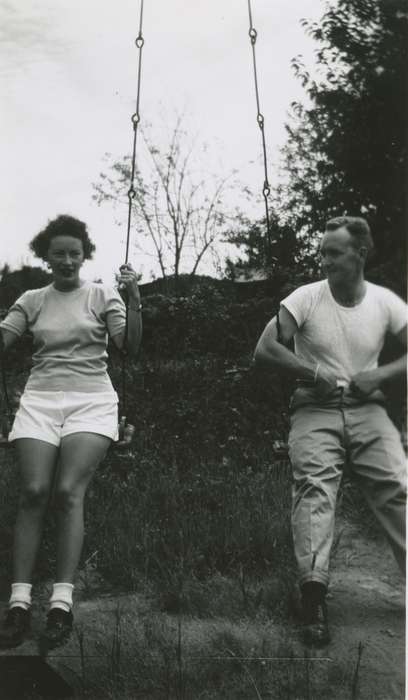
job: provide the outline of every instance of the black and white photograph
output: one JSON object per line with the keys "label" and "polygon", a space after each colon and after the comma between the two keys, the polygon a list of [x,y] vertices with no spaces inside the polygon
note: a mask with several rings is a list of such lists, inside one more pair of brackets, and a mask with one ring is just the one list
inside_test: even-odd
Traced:
{"label": "black and white photograph", "polygon": [[0,700],[404,700],[406,696],[406,567],[407,385],[408,5],[406,0],[147,0],[0,0],[1,182],[0,311]]}

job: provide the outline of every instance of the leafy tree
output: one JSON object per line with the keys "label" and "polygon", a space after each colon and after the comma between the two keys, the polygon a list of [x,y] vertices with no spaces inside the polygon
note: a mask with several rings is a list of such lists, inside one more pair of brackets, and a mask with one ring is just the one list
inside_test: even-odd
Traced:
{"label": "leafy tree", "polygon": [[[269,208],[270,239],[271,243],[270,250],[267,243],[267,225],[266,218],[256,221],[252,221],[238,212],[232,226],[225,234],[225,241],[236,246],[239,252],[238,258],[227,256],[223,272],[226,278],[233,281],[269,281],[265,288],[271,293],[278,293],[280,289],[285,283],[297,280],[299,284],[314,279],[318,273],[318,262],[315,242],[306,235],[297,233],[296,228],[288,223],[283,223],[279,214],[279,207]],[[286,221],[290,222],[290,217],[286,217]]]}
{"label": "leafy tree", "polygon": [[[194,146],[182,127],[181,118],[178,119],[168,144],[162,147],[156,145],[149,129],[142,130],[142,137],[147,150],[148,160],[145,168],[136,170],[135,179],[136,196],[134,210],[137,241],[148,238],[163,277],[173,276],[177,280],[182,272],[196,273],[204,257],[216,252],[215,242],[220,238],[230,216],[224,203],[224,197],[230,178],[212,178],[207,171],[204,177],[201,173],[200,163],[195,159]],[[130,158],[111,163],[110,174],[101,173],[99,182],[94,185],[94,199],[99,203],[125,201],[130,179]]]}
{"label": "leafy tree", "polygon": [[5,264],[0,270],[0,308],[5,309],[9,308],[20,295],[25,291],[31,289],[35,289],[43,287],[50,283],[53,276],[42,268],[37,266],[33,267],[28,265],[24,265],[18,270],[11,271],[9,265]]}
{"label": "leafy tree", "polygon": [[283,151],[286,183],[280,186],[279,195],[285,203],[285,210],[290,212],[292,226],[310,237],[324,229],[325,222],[331,217],[344,214],[361,215],[367,218],[372,228],[376,246],[375,264],[386,261],[404,263],[405,249],[403,234],[406,222],[406,138],[408,82],[407,4],[401,0],[339,0],[329,2],[320,22],[302,21],[306,31],[318,43],[316,70],[312,73],[305,68],[300,57],[294,59],[293,66],[309,97],[308,107],[297,102],[292,104],[290,121],[287,127],[288,139]]}
{"label": "leafy tree", "polygon": [[275,204],[276,208],[269,208],[271,247],[269,255],[266,242],[267,230],[266,218],[253,223],[241,215],[236,218],[233,228],[227,232],[227,241],[237,246],[240,254],[238,258],[233,260],[227,257],[225,271],[227,278],[233,280],[252,281],[269,280],[267,287],[270,293],[277,294],[283,285],[306,282],[314,278],[317,273],[317,261],[313,244],[307,237],[297,235],[294,227],[282,222],[278,212],[279,207]]}

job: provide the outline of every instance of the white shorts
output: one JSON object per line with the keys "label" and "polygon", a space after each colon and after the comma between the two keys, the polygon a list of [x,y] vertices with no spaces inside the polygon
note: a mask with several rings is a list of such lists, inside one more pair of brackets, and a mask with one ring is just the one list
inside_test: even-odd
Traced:
{"label": "white shorts", "polygon": [[118,397],[114,391],[89,393],[81,392],[74,392],[26,390],[21,397],[20,405],[15,417],[12,429],[9,435],[9,441],[24,438],[32,438],[42,440],[58,447],[62,438],[75,432],[89,432],[103,435],[115,441],[118,441]]}

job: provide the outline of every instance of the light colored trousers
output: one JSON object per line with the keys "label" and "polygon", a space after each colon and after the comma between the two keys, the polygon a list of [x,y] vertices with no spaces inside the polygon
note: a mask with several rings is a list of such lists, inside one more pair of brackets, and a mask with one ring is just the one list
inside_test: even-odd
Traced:
{"label": "light colored trousers", "polygon": [[300,405],[292,414],[289,441],[289,452],[294,478],[292,513],[292,525],[295,554],[299,570],[301,585],[308,581],[319,581],[327,586],[329,578],[329,558],[333,539],[336,498],[342,475],[343,464],[347,461],[352,473],[389,540],[400,568],[405,574],[405,514],[406,492],[406,460],[399,434],[382,405],[376,403],[350,404],[340,398],[332,405]]}

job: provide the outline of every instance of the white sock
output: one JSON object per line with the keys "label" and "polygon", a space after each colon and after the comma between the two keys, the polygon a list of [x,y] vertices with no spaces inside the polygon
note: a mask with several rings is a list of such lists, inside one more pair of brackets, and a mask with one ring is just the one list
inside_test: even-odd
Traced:
{"label": "white sock", "polygon": [[11,594],[9,602],[9,608],[17,607],[21,607],[26,610],[30,609],[31,603],[31,594],[32,584],[16,582],[11,584]]}
{"label": "white sock", "polygon": [[73,604],[73,584],[67,583],[55,583],[53,586],[53,591],[50,600],[50,610],[54,608],[60,608],[66,612],[70,612],[72,608]]}

